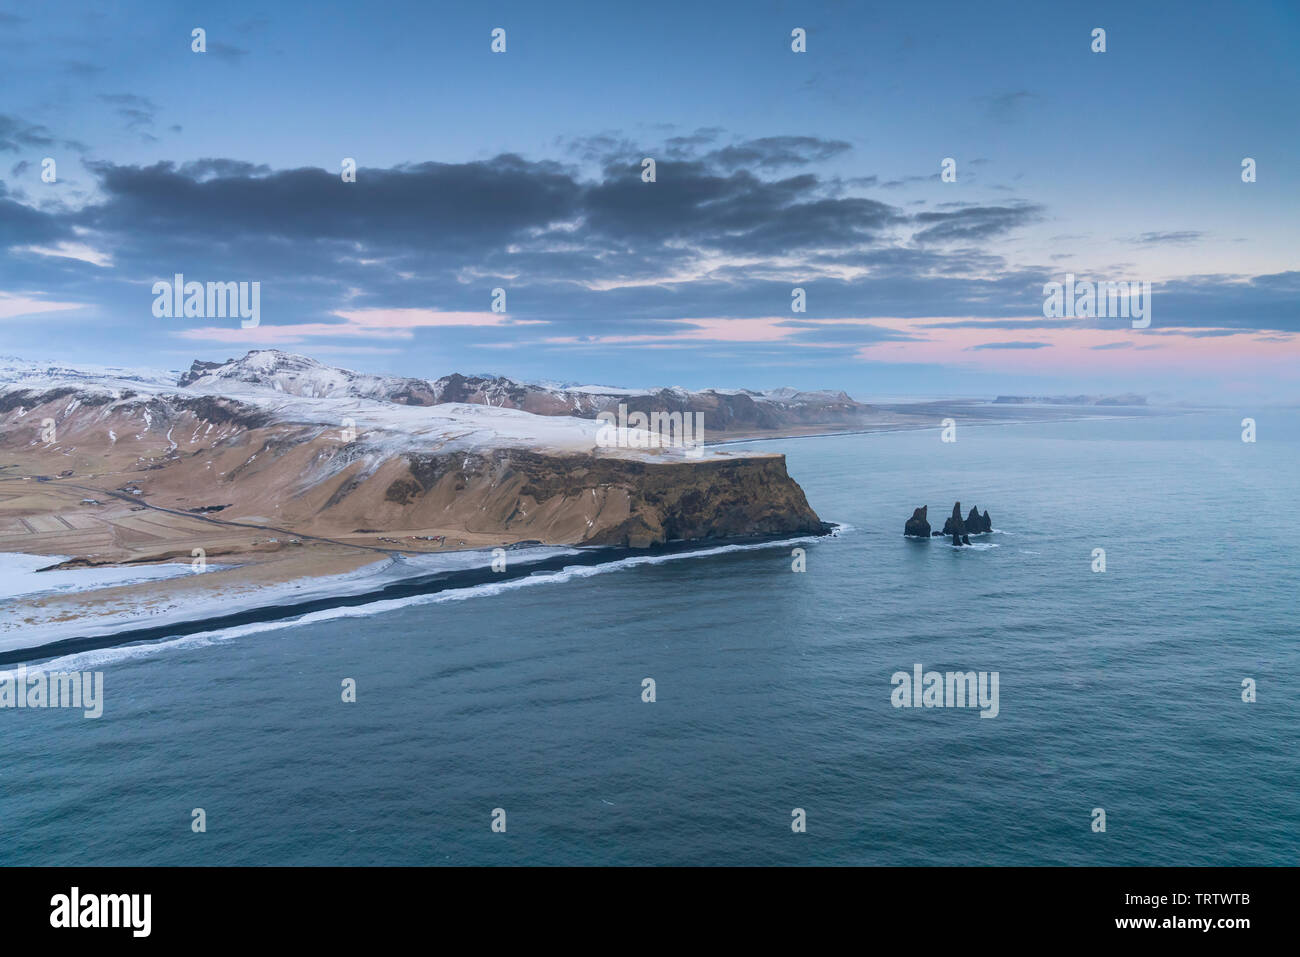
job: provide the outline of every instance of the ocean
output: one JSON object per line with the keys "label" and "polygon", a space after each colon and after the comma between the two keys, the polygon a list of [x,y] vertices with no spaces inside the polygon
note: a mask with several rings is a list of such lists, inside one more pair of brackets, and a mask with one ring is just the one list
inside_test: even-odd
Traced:
{"label": "ocean", "polygon": [[[104,716],[91,720],[72,710],[0,710],[0,861],[6,864],[555,865],[1283,865],[1300,861],[1300,652],[1295,621],[1300,521],[1294,499],[1300,467],[1300,418],[1292,411],[1245,412],[959,428],[955,444],[930,431],[760,441],[745,447],[779,451],[822,519],[842,524],[837,536],[540,573],[531,578],[144,645],[73,654],[46,667],[104,671]],[[998,714],[986,719],[977,707],[893,707],[894,674],[923,670],[998,673]],[[903,522],[922,504],[937,530],[956,499],[989,511],[996,531],[969,548],[903,539]],[[1242,416],[1258,419],[1258,441],[1241,442]],[[344,680],[355,680],[356,702],[342,701]],[[192,830],[194,808],[203,808],[206,831]],[[654,702],[643,701],[643,679],[654,679]],[[1257,701],[1242,701],[1245,680],[1255,683]],[[801,808],[807,832],[791,828]]]}

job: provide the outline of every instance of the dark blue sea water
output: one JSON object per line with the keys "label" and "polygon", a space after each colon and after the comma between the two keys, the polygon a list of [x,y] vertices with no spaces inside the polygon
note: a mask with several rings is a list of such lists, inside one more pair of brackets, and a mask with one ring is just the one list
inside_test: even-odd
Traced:
{"label": "dark blue sea water", "polygon": [[[937,431],[802,439],[758,444],[784,454],[820,516],[849,526],[839,537],[807,543],[807,573],[791,572],[791,544],[549,576],[525,586],[489,586],[379,613],[182,640],[160,648],[103,650],[60,662],[105,671],[105,715],[96,721],[58,710],[0,712],[0,861],[15,864],[1295,864],[1300,858],[1300,654],[1296,623],[1300,424],[1293,413],[1258,413],[1259,441],[1241,442],[1242,413],[964,429],[946,446]],[[892,673],[929,669],[999,672],[999,716],[986,720],[976,709],[891,707]],[[922,503],[940,524],[956,498],[989,510],[998,531],[971,550],[903,540],[903,521]],[[357,703],[340,701],[341,679],[357,680]],[[791,809],[806,809],[807,834],[791,832]],[[206,809],[207,833],[191,833],[191,810]],[[657,702],[642,703],[642,678],[655,678]],[[1106,809],[1106,833],[1092,832],[1092,809]],[[506,834],[489,828],[496,807],[506,809]],[[1092,572],[1092,549],[1105,548],[1107,571]],[[1244,678],[1257,681],[1258,701],[1242,702]]]}

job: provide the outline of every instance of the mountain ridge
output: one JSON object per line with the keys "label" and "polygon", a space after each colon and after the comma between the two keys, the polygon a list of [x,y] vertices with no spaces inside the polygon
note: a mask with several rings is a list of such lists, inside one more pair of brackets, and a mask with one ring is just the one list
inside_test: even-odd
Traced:
{"label": "mountain ridge", "polygon": [[689,390],[677,386],[641,390],[616,387],[527,382],[500,375],[467,375],[453,373],[432,379],[365,373],[329,366],[305,356],[274,350],[252,350],[241,358],[217,362],[198,360],[177,381],[178,388],[210,390],[234,382],[307,397],[357,397],[404,405],[431,406],[450,402],[516,409],[538,415],[593,419],[603,412],[615,412],[621,404],[631,412],[700,412],[712,431],[765,430],[814,425],[851,427],[862,423],[874,410],[871,406],[855,401],[845,391],[780,388],[763,391],[744,389]]}

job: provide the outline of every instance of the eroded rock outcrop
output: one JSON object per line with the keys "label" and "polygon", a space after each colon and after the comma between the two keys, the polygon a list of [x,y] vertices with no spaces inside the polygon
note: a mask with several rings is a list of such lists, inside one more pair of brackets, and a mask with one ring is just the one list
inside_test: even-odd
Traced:
{"label": "eroded rock outcrop", "polygon": [[906,521],[904,532],[905,536],[931,538],[931,526],[927,519],[927,512],[928,506],[923,506],[915,509],[911,518]]}
{"label": "eroded rock outcrop", "polygon": [[925,520],[927,507],[917,508],[905,526],[905,535],[921,537],[951,537],[954,545],[970,545],[969,536],[989,533],[993,531],[991,519],[987,510],[981,514],[977,507],[972,507],[966,518],[962,518],[961,505],[959,501],[954,504],[951,515],[947,518],[941,531],[930,531],[929,523]]}
{"label": "eroded rock outcrop", "polygon": [[[951,515],[946,520],[942,533],[945,536],[952,535],[954,538],[968,534],[965,522],[962,516],[960,502],[955,502]],[[955,541],[954,544],[960,544],[960,542]]]}
{"label": "eroded rock outcrop", "polygon": [[988,515],[987,510],[981,515],[977,507],[972,507],[964,522],[966,533],[971,534],[984,534],[992,532],[992,525],[991,520]]}
{"label": "eroded rock outcrop", "polygon": [[977,508],[973,506],[965,521],[966,530],[970,534],[985,534],[992,532],[992,525],[991,521],[986,510],[982,516]]}

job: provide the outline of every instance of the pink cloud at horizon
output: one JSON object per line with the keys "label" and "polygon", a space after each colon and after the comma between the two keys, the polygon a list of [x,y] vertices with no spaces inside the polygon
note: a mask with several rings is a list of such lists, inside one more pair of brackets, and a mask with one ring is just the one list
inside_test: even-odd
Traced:
{"label": "pink cloud at horizon", "polygon": [[588,337],[550,337],[543,341],[549,344],[644,344],[672,342],[686,340],[736,342],[776,342],[788,338],[796,329],[781,329],[778,324],[789,322],[789,317],[761,317],[736,319],[716,318],[665,320],[681,326],[681,331],[627,335],[600,335]]}
{"label": "pink cloud at horizon", "polygon": [[[809,319],[802,316],[772,316],[740,319],[715,318],[668,320],[677,326],[670,332],[582,337],[549,337],[544,342],[557,345],[620,345],[656,348],[693,343],[781,344],[804,349],[853,349],[855,357],[867,361],[963,366],[996,371],[1033,372],[1056,371],[1077,372],[1196,368],[1221,370],[1226,366],[1243,368],[1294,363],[1300,356],[1300,339],[1288,336],[1282,341],[1263,338],[1266,334],[1253,330],[1214,336],[1194,335],[1205,330],[1174,327],[1161,330],[1135,330],[1130,327],[1101,328],[1019,329],[997,328],[998,320],[987,320],[988,324],[949,329],[941,325],[955,321],[981,322],[943,317],[912,319],[890,318]],[[800,334],[812,328],[870,327],[908,337],[864,344],[849,342],[799,342]],[[995,345],[1007,342],[1030,344],[996,349]]]}
{"label": "pink cloud at horizon", "polygon": [[0,319],[21,318],[50,312],[71,310],[84,308],[85,303],[65,302],[35,299],[31,297],[0,292]]}
{"label": "pink cloud at horizon", "polygon": [[[948,319],[876,319],[874,324],[916,337],[911,341],[887,341],[867,344],[856,350],[859,357],[866,360],[963,366],[1030,373],[1193,369],[1222,371],[1225,367],[1256,368],[1262,365],[1293,365],[1300,356],[1300,339],[1288,336],[1286,340],[1264,339],[1258,330],[1247,330],[1226,335],[1195,335],[1207,330],[1174,326],[1157,331],[1118,327],[1114,328],[1010,329],[990,327],[940,328],[926,324],[953,321]],[[995,345],[1007,342],[1030,344],[996,349]]]}

